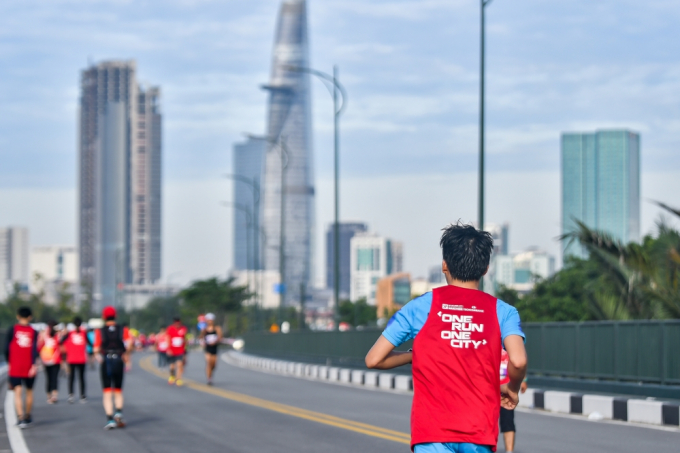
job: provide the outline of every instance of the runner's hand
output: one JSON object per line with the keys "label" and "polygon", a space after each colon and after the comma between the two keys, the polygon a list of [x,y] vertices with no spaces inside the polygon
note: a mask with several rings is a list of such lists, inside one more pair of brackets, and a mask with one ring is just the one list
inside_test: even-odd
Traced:
{"label": "runner's hand", "polygon": [[519,402],[519,398],[518,393],[513,391],[509,388],[507,384],[501,385],[501,407],[502,407],[508,410],[514,410]]}
{"label": "runner's hand", "polygon": [[35,364],[33,365],[32,365],[30,369],[28,374],[29,378],[35,377],[37,373],[37,368]]}
{"label": "runner's hand", "polygon": [[101,364],[103,361],[102,355],[100,354],[96,354],[95,357],[96,361]]}

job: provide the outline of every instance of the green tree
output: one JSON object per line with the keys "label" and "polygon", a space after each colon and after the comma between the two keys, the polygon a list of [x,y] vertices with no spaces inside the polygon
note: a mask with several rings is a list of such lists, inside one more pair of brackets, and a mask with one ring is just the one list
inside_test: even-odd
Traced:
{"label": "green tree", "polygon": [[375,326],[377,319],[376,307],[368,305],[366,298],[362,298],[354,302],[347,300],[341,301],[339,305],[340,322],[346,322],[355,327],[362,326]]}

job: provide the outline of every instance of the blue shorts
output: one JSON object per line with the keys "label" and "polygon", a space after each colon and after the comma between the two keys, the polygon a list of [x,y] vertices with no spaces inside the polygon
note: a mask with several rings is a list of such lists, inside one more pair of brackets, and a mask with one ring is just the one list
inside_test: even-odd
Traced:
{"label": "blue shorts", "polygon": [[491,447],[484,445],[479,445],[468,443],[424,443],[415,445],[414,449],[414,453],[491,453]]}

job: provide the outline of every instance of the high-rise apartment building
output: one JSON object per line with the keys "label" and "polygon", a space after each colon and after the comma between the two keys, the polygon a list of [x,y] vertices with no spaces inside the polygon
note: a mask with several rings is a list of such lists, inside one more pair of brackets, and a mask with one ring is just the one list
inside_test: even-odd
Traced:
{"label": "high-rise apartment building", "polygon": [[403,268],[403,243],[370,233],[358,233],[350,240],[350,253],[351,277],[350,298],[353,302],[365,297],[369,304],[375,304],[376,298],[376,287],[379,280],[389,275],[402,272]]}
{"label": "high-rise apartment building", "polygon": [[[234,234],[233,239],[233,266],[235,270],[262,269],[263,238],[260,229],[260,222],[261,184],[264,168],[264,160],[267,147],[267,141],[250,138],[246,142],[234,145],[233,152],[233,189],[235,205],[233,211]],[[254,201],[260,196],[256,206]],[[255,190],[255,197],[252,195]]]}
{"label": "high-rise apartment building", "polygon": [[85,291],[92,291],[96,310],[104,305],[115,305],[120,301],[122,285],[152,283],[161,277],[161,129],[160,90],[156,87],[145,88],[138,85],[136,77],[136,65],[134,61],[106,61],[88,68],[81,73],[79,160],[79,220],[80,282]]}
{"label": "high-rise apartment building", "polygon": [[[368,231],[367,224],[360,222],[339,222],[339,279],[340,299],[348,298],[350,293],[350,277],[351,273],[350,254],[350,243],[352,238],[359,233],[364,233]],[[335,226],[332,222],[328,227],[326,234],[326,288],[334,288],[335,257],[334,252],[334,236]]]}
{"label": "high-rise apartment building", "polygon": [[265,253],[265,270],[283,270],[284,303],[298,303],[301,286],[308,286],[311,281],[315,216],[314,209],[314,185],[310,93],[309,75],[292,67],[309,67],[306,1],[302,0],[286,0],[281,3],[275,39],[270,80],[264,88],[269,92],[268,115],[266,138],[267,144],[263,190],[262,224],[267,242]]}
{"label": "high-rise apartment building", "polygon": [[12,291],[15,284],[19,284],[26,289],[30,279],[29,270],[29,236],[28,229],[23,227],[7,227],[5,228],[0,228],[0,301],[4,300]]}
{"label": "high-rise apartment building", "polygon": [[[575,220],[581,221],[588,227],[608,233],[618,240],[625,242],[638,240],[640,235],[640,134],[625,130],[603,130],[592,133],[563,133],[561,141],[562,167],[562,233],[572,232],[576,228]],[[572,243],[565,246],[564,255],[584,256],[585,252],[578,244]]]}

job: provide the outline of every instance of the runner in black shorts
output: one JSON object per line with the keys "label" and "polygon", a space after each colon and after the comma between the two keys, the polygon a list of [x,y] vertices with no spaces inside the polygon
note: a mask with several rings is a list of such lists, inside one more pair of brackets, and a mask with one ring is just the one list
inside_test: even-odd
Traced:
{"label": "runner in black shorts", "polygon": [[212,386],[212,377],[217,361],[217,354],[218,346],[222,338],[222,331],[220,327],[215,325],[215,315],[211,313],[205,314],[206,327],[201,331],[200,338],[204,344],[204,348],[206,361],[206,370],[207,384]]}
{"label": "runner in black shorts", "polygon": [[123,428],[125,424],[123,417],[123,395],[122,391],[125,368],[125,363],[130,345],[130,338],[128,329],[116,323],[116,310],[109,306],[104,308],[102,315],[105,321],[105,326],[95,332],[94,352],[100,364],[100,373],[103,391],[103,404],[107,418],[107,422],[104,428],[108,430],[118,428]]}

